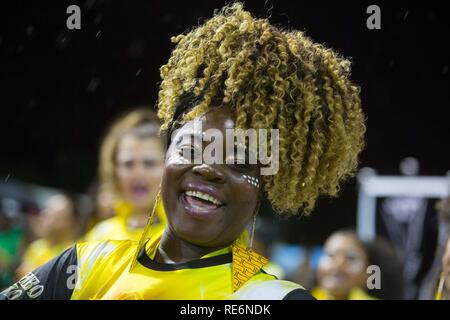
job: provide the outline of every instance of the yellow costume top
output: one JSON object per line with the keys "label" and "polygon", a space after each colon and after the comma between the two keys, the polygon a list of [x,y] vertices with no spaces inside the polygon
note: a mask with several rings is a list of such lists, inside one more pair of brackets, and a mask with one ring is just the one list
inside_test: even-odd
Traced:
{"label": "yellow costume top", "polygon": [[[156,262],[154,258],[162,235],[161,231],[155,234],[139,249],[138,242],[129,240],[125,241],[106,241],[78,244],[44,266],[27,275],[18,282],[0,294],[0,299],[153,299],[266,299],[310,299],[311,297],[301,286],[292,282],[277,280],[275,276],[266,273],[263,268],[268,260],[243,245],[237,244],[212,252],[198,259],[182,263],[169,264]],[[130,268],[137,253],[136,267]],[[72,269],[73,264],[78,267]]]}
{"label": "yellow costume top", "polygon": [[[360,288],[356,288],[351,290],[351,292],[350,292],[347,300],[376,300],[376,298],[368,294],[361,289]],[[328,295],[326,291],[318,287],[312,290],[312,295],[318,300],[332,300]]]}
{"label": "yellow costume top", "polygon": [[[127,220],[133,210],[131,205],[122,202],[117,204],[115,208],[116,216],[113,217],[100,222],[96,225],[83,237],[83,241],[89,242],[107,240],[132,240],[139,241],[143,231],[144,231],[144,227],[140,228],[130,228],[127,224]],[[166,219],[163,206],[161,202],[158,202],[155,212],[158,218],[159,222],[153,225],[154,233],[164,229],[166,224]]]}
{"label": "yellow costume top", "polygon": [[24,275],[32,271],[38,267],[44,264],[52,259],[74,244],[74,240],[64,242],[56,245],[52,245],[48,240],[44,239],[38,239],[40,240],[33,241],[27,248],[23,256],[21,266],[18,268],[18,272],[20,275]]}

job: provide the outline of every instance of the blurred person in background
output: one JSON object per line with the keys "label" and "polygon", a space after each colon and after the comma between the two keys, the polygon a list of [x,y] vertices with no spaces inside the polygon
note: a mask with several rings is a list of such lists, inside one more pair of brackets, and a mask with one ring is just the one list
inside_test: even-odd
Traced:
{"label": "blurred person in background", "polygon": [[114,205],[116,200],[114,194],[105,186],[99,186],[96,195],[95,199],[96,207],[96,214],[100,221],[106,220],[115,216]]}
{"label": "blurred person in background", "polygon": [[396,249],[387,238],[382,236],[378,236],[372,241],[363,243],[369,258],[369,265],[378,266],[380,271],[380,287],[371,289],[365,286],[365,289],[368,294],[378,299],[389,300],[400,300],[404,299],[404,280],[403,276],[404,270],[404,264],[397,253]]}
{"label": "blurred person in background", "polygon": [[108,190],[109,188],[100,185],[98,179],[95,179],[89,186],[86,191],[86,194],[89,200],[90,206],[80,220],[80,234],[81,238],[96,225],[102,221],[106,220],[115,216],[115,210],[114,210],[116,198],[113,193]]}
{"label": "blurred person in background", "polygon": [[[436,202],[435,209],[437,211],[438,223],[438,242],[436,248],[434,261],[420,289],[420,299],[426,300],[435,299],[450,299],[450,268],[449,270],[450,249],[450,196]],[[446,282],[443,281],[447,278]]]}
{"label": "blurred person in background", "polygon": [[375,298],[367,294],[363,288],[366,286],[367,276],[366,270],[369,265],[369,257],[365,247],[358,238],[355,232],[348,230],[343,231],[338,231],[334,233],[326,240],[323,255],[320,260],[317,273],[318,281],[318,286],[312,291],[312,295],[319,300],[371,300]]}
{"label": "blurred person in background", "polygon": [[0,289],[7,287],[14,282],[14,274],[20,259],[22,246],[26,237],[24,231],[21,227],[15,225],[11,216],[7,214],[3,200],[0,207]]}
{"label": "blurred person in background", "polygon": [[[98,223],[85,236],[83,240],[88,241],[113,240],[139,240],[155,201],[162,175],[165,153],[165,147],[163,139],[159,137],[159,131],[160,125],[155,113],[148,107],[134,110],[121,117],[113,123],[102,143],[100,153],[99,173],[100,179],[96,197],[97,207],[97,215],[103,217],[114,216]],[[162,203],[158,203],[156,211],[155,231],[164,229],[165,223],[165,217]]]}
{"label": "blurred person in background", "polygon": [[45,204],[43,211],[40,216],[41,234],[42,238],[34,241],[27,247],[22,258],[22,262],[17,269],[16,274],[17,278],[21,278],[36,268],[47,262],[59,254],[73,244],[76,240],[76,233],[77,227],[76,222],[76,211],[75,206],[71,198],[63,194],[56,194],[48,198]]}
{"label": "blurred person in background", "polygon": [[[162,235],[149,234],[155,209],[139,242],[131,241],[107,241],[77,244],[23,280],[41,284],[42,290],[32,295],[18,283],[0,293],[0,299],[293,299],[311,299],[309,293],[297,284],[279,279],[263,271],[268,259],[252,250],[252,235],[262,199],[266,198],[278,212],[293,216],[311,212],[318,198],[325,195],[336,196],[342,182],[356,171],[358,156],[364,144],[365,120],[361,109],[359,90],[349,79],[350,63],[331,50],[314,43],[301,32],[282,30],[270,24],[267,20],[254,18],[239,2],[226,6],[204,23],[173,39],[177,43],[166,65],[162,66],[158,114],[169,137],[173,138],[168,148],[160,194],[167,214],[168,226]],[[253,151],[253,143],[241,144],[246,154],[235,155],[234,148],[225,152],[213,163],[191,163],[194,154],[203,154],[208,146],[190,139],[207,132],[192,130],[199,121],[205,130],[213,129],[228,140],[229,145],[239,147],[226,132],[230,129],[279,129],[280,135],[262,138],[266,144],[279,138],[281,153],[272,159],[278,166],[272,174],[266,175],[262,163],[250,163],[246,161]],[[67,266],[77,266],[80,271],[72,288],[67,287]]]}
{"label": "blurred person in background", "polygon": [[[355,231],[351,230],[343,230],[333,233],[327,240],[324,247],[324,253],[320,260],[317,273],[318,285],[313,291],[313,295],[320,300],[370,300],[375,299],[398,300],[403,298],[403,266],[394,248],[386,238],[378,237],[370,242],[364,242],[359,239]],[[368,276],[374,274],[368,267],[370,266],[376,266],[379,271],[379,286],[369,289],[367,284],[368,280]]]}
{"label": "blurred person in background", "polygon": [[[435,249],[437,244],[438,224],[431,199],[421,196],[406,195],[381,198],[377,209],[380,218],[377,224],[377,234],[382,234],[389,238],[397,253],[404,263],[403,279],[404,287],[404,298],[408,300],[414,300],[420,298],[420,290],[423,285],[425,277],[430,270],[435,254]],[[419,176],[420,172],[420,164],[417,158],[411,157],[406,157],[400,161],[399,168],[402,176],[410,177]]]}

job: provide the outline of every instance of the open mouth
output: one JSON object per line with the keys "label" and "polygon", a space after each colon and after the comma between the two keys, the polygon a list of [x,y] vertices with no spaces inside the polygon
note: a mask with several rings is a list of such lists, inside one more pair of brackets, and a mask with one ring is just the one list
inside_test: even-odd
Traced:
{"label": "open mouth", "polygon": [[224,205],[220,200],[210,194],[204,192],[193,190],[188,190],[182,193],[181,197],[184,207],[189,214],[196,216],[208,216],[213,214]]}
{"label": "open mouth", "polygon": [[146,185],[133,185],[131,189],[132,189],[132,193],[134,197],[139,198],[147,196],[149,192],[149,187]]}
{"label": "open mouth", "polygon": [[217,199],[212,196],[202,192],[198,191],[186,191],[185,193],[187,202],[193,206],[196,206],[200,208],[206,207],[212,209],[216,208],[222,205],[222,203]]}
{"label": "open mouth", "polygon": [[341,273],[331,273],[333,274],[329,274],[326,278],[327,282],[336,285],[341,285],[347,281],[347,279],[345,275]]}

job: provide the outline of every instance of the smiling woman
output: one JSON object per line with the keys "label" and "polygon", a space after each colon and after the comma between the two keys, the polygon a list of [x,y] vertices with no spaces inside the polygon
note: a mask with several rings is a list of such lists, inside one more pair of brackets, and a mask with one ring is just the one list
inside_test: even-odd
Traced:
{"label": "smiling woman", "polygon": [[[192,164],[189,158],[186,164],[178,158],[183,156],[183,148],[192,146],[174,144],[169,147],[161,188],[164,205],[168,213],[167,217],[171,227],[167,230],[160,247],[165,252],[165,240],[169,233],[174,233],[174,239],[180,239],[182,243],[169,242],[171,246],[178,246],[184,243],[193,244],[200,248],[205,248],[205,253],[213,248],[219,248],[231,243],[239,237],[252,217],[256,213],[261,196],[260,189],[249,183],[244,175],[259,176],[258,165],[244,164]],[[225,130],[230,128],[235,120],[234,108],[223,106],[217,108],[212,112],[207,112],[202,119],[202,128],[206,130],[213,128],[220,130],[226,138]],[[189,131],[183,129],[177,132],[179,137]],[[191,122],[182,127],[188,128]],[[180,257],[177,259],[185,259],[189,257]],[[197,147],[202,150],[202,145]]]}
{"label": "smiling woman", "polygon": [[[224,8],[203,24],[173,39],[176,45],[167,64],[161,68],[162,80],[159,93],[158,114],[170,138],[162,177],[160,193],[167,217],[167,226],[163,232],[155,232],[152,224],[155,208],[139,242],[127,241],[108,241],[78,244],[48,264],[36,270],[27,278],[3,292],[0,297],[8,299],[29,299],[30,279],[34,286],[43,284],[45,288],[37,298],[100,299],[311,299],[310,295],[298,284],[279,280],[264,270],[268,260],[251,249],[253,228],[261,202],[265,197],[279,213],[293,215],[311,212],[319,195],[336,195],[340,183],[355,171],[358,155],[362,148],[365,128],[359,97],[359,89],[349,81],[349,63],[331,50],[314,43],[300,32],[279,30],[264,19],[256,19],[238,2]],[[248,161],[255,149],[249,141],[235,147],[245,149],[245,159],[237,157],[224,146],[233,144],[224,142],[221,163],[191,161],[197,153],[204,153],[207,146],[195,136],[203,136],[207,130],[214,130],[229,139],[225,131],[231,129],[278,130],[279,159],[275,157],[279,170],[271,175],[262,175],[262,162],[252,163]],[[75,285],[67,288],[67,268],[71,265],[78,265]],[[202,123],[202,132],[194,132],[195,122]]]}
{"label": "smiling woman", "polygon": [[368,295],[363,289],[366,284],[368,274],[366,272],[370,262],[367,246],[359,240],[355,232],[349,230],[337,231],[329,237],[325,244],[324,253],[320,260],[318,268],[318,278],[319,286],[312,291],[313,295],[320,300],[369,300],[374,298]]}

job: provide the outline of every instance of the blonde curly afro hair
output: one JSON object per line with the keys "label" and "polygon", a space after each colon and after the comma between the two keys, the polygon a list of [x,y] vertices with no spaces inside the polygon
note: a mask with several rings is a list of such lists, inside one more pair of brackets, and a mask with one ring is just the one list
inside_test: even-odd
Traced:
{"label": "blonde curly afro hair", "polygon": [[162,80],[159,91],[158,114],[163,123],[162,130],[172,130],[175,124],[183,123],[202,115],[215,106],[230,105],[236,110],[236,124],[238,128],[279,129],[279,170],[275,175],[263,176],[263,189],[266,197],[276,211],[289,215],[308,213],[312,210],[319,196],[336,196],[341,183],[354,174],[358,161],[358,155],[363,148],[365,128],[359,93],[360,89],[349,80],[350,62],[325,46],[312,42],[303,32],[283,30],[270,24],[267,19],[257,19],[243,9],[242,3],[234,3],[224,7],[203,24],[171,39],[176,45],[167,63],[160,70]]}

